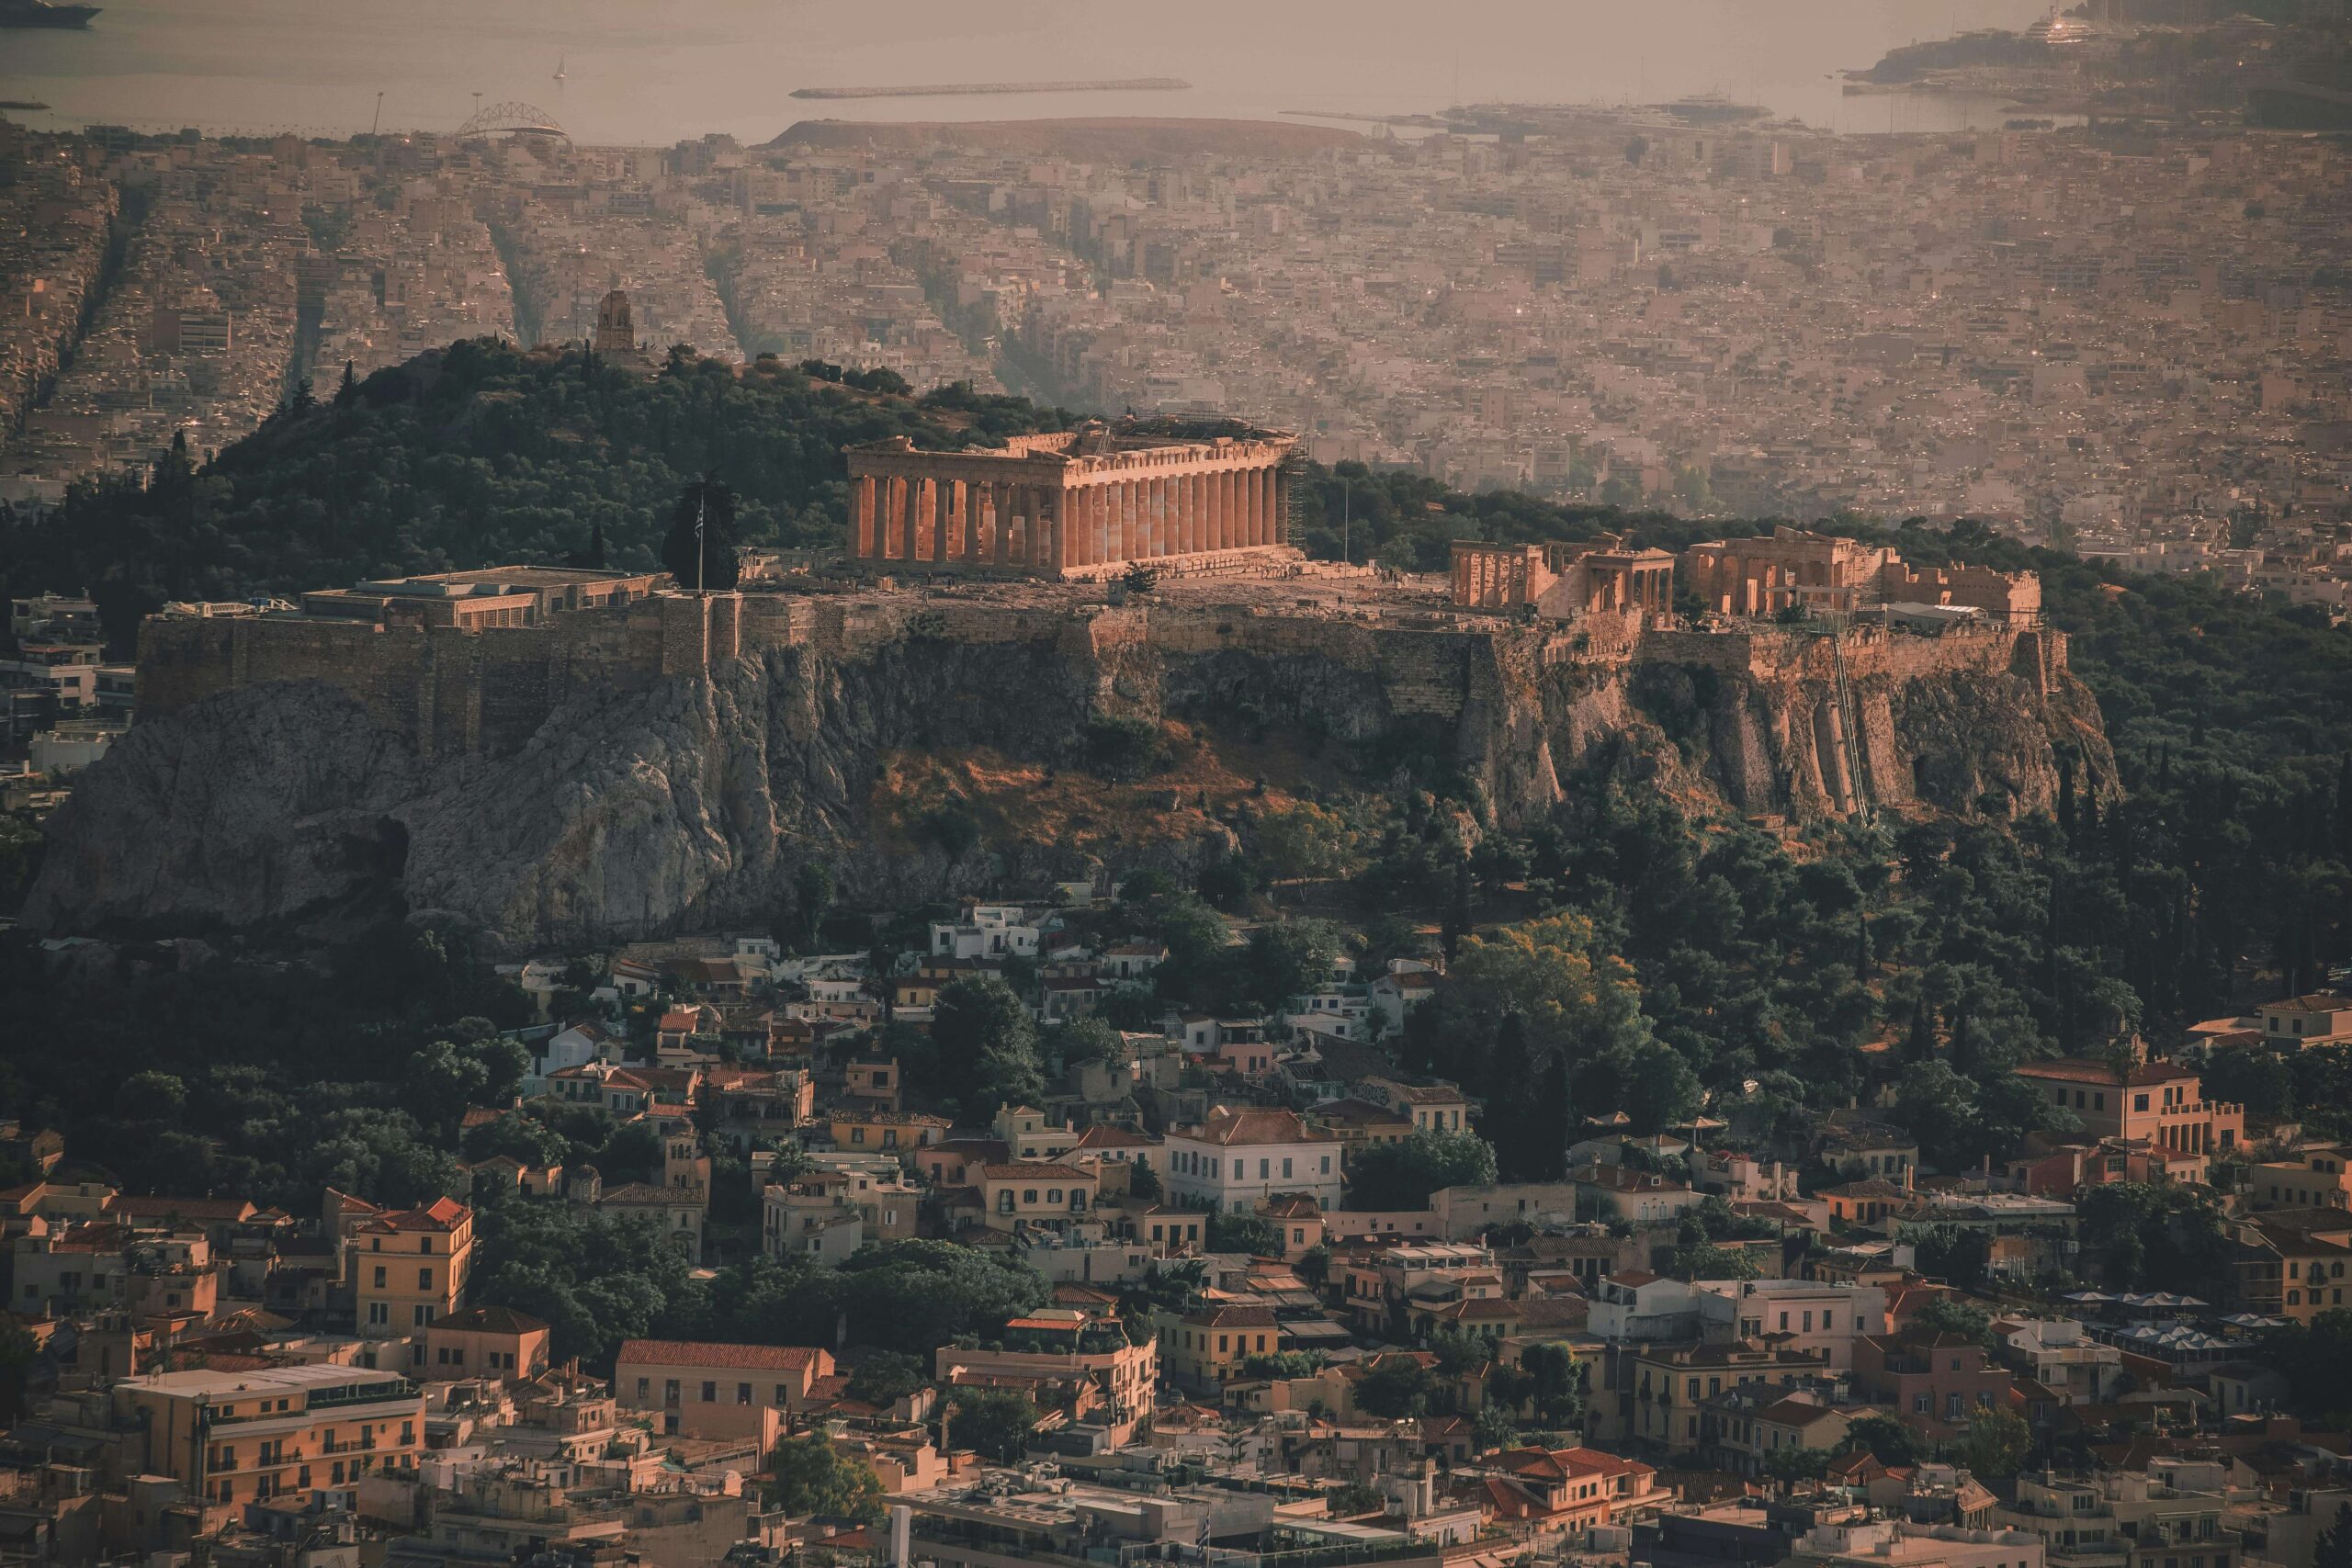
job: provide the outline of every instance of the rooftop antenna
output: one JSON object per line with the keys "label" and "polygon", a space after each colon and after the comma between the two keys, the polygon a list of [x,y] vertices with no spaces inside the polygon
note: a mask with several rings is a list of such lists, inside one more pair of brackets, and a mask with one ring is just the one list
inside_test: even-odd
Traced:
{"label": "rooftop antenna", "polygon": [[375,113],[371,122],[370,136],[372,140],[378,133],[380,123],[381,105],[385,95],[381,89],[376,93]]}
{"label": "rooftop antenna", "polygon": [[560,53],[559,66],[557,71],[554,74],[553,80],[560,84],[566,82],[567,74],[565,67],[567,57]]}

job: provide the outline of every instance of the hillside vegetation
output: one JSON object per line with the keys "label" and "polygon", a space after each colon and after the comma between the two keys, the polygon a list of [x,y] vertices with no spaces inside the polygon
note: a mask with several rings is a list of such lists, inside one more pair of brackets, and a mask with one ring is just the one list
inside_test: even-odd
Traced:
{"label": "hillside vegetation", "polygon": [[916,399],[876,393],[809,376],[772,358],[741,367],[678,351],[650,377],[573,349],[524,352],[492,339],[455,343],[320,400],[289,403],[258,431],[195,470],[184,456],[166,456],[145,486],[119,476],[80,483],[50,520],[35,525],[0,515],[0,583],[11,593],[87,591],[97,596],[112,640],[126,649],[139,617],[165,600],[281,595],[370,578],[518,561],[554,563],[601,556],[612,567],[656,570],[662,530],[683,487],[704,475],[722,479],[739,497],[738,536],[749,543],[790,546],[834,541],[846,502],[842,446],[907,434],[929,447],[996,445],[1006,435],[1068,426],[1069,414],[956,387]]}
{"label": "hillside vegetation", "polygon": [[[2313,985],[2352,952],[2352,633],[2199,581],[2119,578],[1963,524],[1948,531],[1847,520],[1820,525],[1896,543],[1917,562],[1961,558],[2039,570],[2078,671],[2098,695],[2119,758],[2120,792],[2078,784],[2054,813],[1837,826],[1793,844],[1731,821],[1689,821],[1661,799],[1578,780],[1555,820],[1522,837],[1494,831],[1444,761],[1396,739],[1317,777],[1269,774],[1245,735],[1170,736],[1149,770],[1105,765],[1067,784],[1072,798],[1115,786],[1124,809],[1187,811],[1230,827],[1238,852],[1201,868],[1194,886],[1143,889],[1123,920],[1201,944],[1205,907],[1265,915],[1310,882],[1369,961],[1408,944],[1411,920],[1442,925],[1473,976],[1400,1042],[1407,1059],[1513,1104],[1539,1085],[1548,1111],[1628,1109],[1645,1125],[1690,1113],[1702,1092],[1763,1120],[1880,1093],[1944,1162],[2007,1155],[2046,1111],[2021,1100],[2007,1069],[2030,1056],[2104,1050],[2135,1028],[2158,1036],[2262,995]],[[650,567],[666,513],[688,479],[709,471],[741,492],[745,536],[785,544],[829,542],[841,525],[842,444],[905,432],[926,443],[978,443],[1067,422],[1064,412],[953,389],[918,399],[858,391],[764,360],[746,369],[681,356],[648,378],[567,354],[458,344],[316,406],[295,407],[197,472],[167,460],[146,488],[114,480],[81,487],[57,520],[0,529],[0,571],[10,590],[96,588],[119,633],[154,599],[282,592],[377,574],[605,552],[612,563]],[[72,1130],[77,1147],[158,1181],[165,1146],[193,1179],[243,1179],[291,1203],[319,1180],[397,1195],[431,1180],[422,1155],[278,1136],[289,1125],[328,1131],[333,1110],[402,1104],[401,1075],[463,1016],[501,1013],[494,988],[458,953],[419,953],[435,979],[392,994],[334,992],[299,969],[258,986],[141,970],[98,993],[38,986],[31,953],[6,970],[27,1035],[76,1044],[0,1063],[0,1100]],[[1661,546],[1765,526],[1573,507],[1350,467],[1308,475],[1299,541],[1309,551],[1435,570],[1454,537],[1580,538],[1616,529]],[[224,1106],[266,1079],[277,1104],[200,1148],[163,1145],[116,1089],[146,1067],[185,1077]],[[2230,1096],[2349,1133],[2345,1089],[2317,1059],[2224,1086]],[[1557,1161],[1548,1112],[1495,1125],[1506,1175]],[[830,937],[912,940],[924,910],[836,911]],[[903,783],[957,769],[983,805],[989,758],[907,756],[893,766]],[[1204,1003],[1244,1001],[1205,948],[1170,976]],[[891,819],[910,843],[984,833],[986,820]],[[347,1085],[356,1029],[377,1039],[368,1088]]]}

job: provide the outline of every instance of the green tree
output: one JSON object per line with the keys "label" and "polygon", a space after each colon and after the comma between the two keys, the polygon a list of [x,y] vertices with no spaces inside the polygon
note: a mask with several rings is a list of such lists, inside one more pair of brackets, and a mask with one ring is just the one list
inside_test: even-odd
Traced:
{"label": "green tree", "polygon": [[1897,1237],[1915,1247],[1917,1268],[1927,1276],[1943,1280],[1962,1292],[1972,1291],[1983,1280],[1989,1264],[1990,1237],[1981,1230],[1947,1224],[1902,1226]]}
{"label": "green tree", "polygon": [[1005,1465],[1018,1462],[1026,1448],[1041,1414],[1031,1398],[1013,1390],[957,1389],[953,1395],[954,1414],[950,1429],[953,1442],[967,1444],[982,1456]]}
{"label": "green tree", "polygon": [[852,1519],[869,1524],[880,1520],[885,1494],[878,1477],[864,1460],[838,1452],[826,1434],[815,1433],[782,1439],[769,1454],[767,1467],[771,1479],[766,1490],[766,1501],[793,1518],[832,1517]]}
{"label": "green tree", "polygon": [[[1001,1090],[1009,1082],[1017,1087],[1041,1073],[1035,1055],[1036,1029],[1028,1006],[1003,982],[984,977],[957,980],[942,988],[935,1001],[930,1036],[938,1058],[937,1086],[942,1095],[959,1103]],[[1035,1099],[1043,1091],[1040,1085],[1011,1099]],[[984,1110],[993,1113],[993,1100]]]}
{"label": "green tree", "polygon": [[1356,1156],[1349,1175],[1351,1201],[1359,1209],[1378,1210],[1419,1209],[1426,1207],[1432,1193],[1447,1187],[1492,1184],[1498,1177],[1494,1147],[1472,1132],[1419,1130],[1396,1144],[1368,1145]]}
{"label": "green tree", "polygon": [[1138,1153],[1131,1163],[1129,1173],[1129,1191],[1131,1196],[1145,1201],[1156,1201],[1161,1198],[1163,1191],[1162,1183],[1145,1155]]}
{"label": "green tree", "polygon": [[794,947],[813,950],[819,946],[824,920],[831,908],[836,891],[835,878],[831,867],[820,861],[808,861],[796,867],[792,877],[797,927]]}
{"label": "green tree", "polygon": [[2333,1524],[2319,1534],[2314,1542],[2313,1568],[2352,1568],[2352,1504],[2340,1504]]}
{"label": "green tree", "polygon": [[1324,919],[1295,919],[1260,927],[1250,934],[1244,959],[1250,998],[1270,1010],[1280,1007],[1287,998],[1314,988],[1330,979],[1335,961],[1345,952],[1345,937],[1335,924]]}
{"label": "green tree", "polygon": [[1805,1481],[1819,1481],[1826,1475],[1831,1456],[1828,1450],[1789,1447],[1767,1451],[1762,1462],[1765,1475],[1785,1488]]}
{"label": "green tree", "polygon": [[1914,1465],[1923,1455],[1919,1441],[1911,1429],[1889,1416],[1871,1415],[1855,1418],[1849,1425],[1840,1451],[1869,1450],[1882,1464],[1894,1468]]}
{"label": "green tree", "polygon": [[2031,1433],[2022,1416],[2000,1407],[1980,1407],[1972,1415],[1965,1438],[1959,1446],[1958,1453],[1962,1462],[1978,1480],[2006,1480],[2015,1477],[2031,1449]]}
{"label": "green tree", "polygon": [[1356,1384],[1352,1393],[1355,1406],[1366,1415],[1387,1419],[1401,1419],[1427,1414],[1435,1404],[1440,1393],[1436,1380],[1426,1366],[1409,1355],[1393,1353],[1383,1357]]}
{"label": "green tree", "polygon": [[850,1397],[885,1409],[930,1382],[922,1360],[915,1356],[889,1350],[876,1350],[865,1353],[855,1364],[845,1387]]}
{"label": "green tree", "polygon": [[151,1070],[133,1075],[121,1083],[115,1095],[117,1113],[127,1121],[178,1123],[186,1111],[188,1096],[186,1085],[177,1076],[168,1073]]}
{"label": "green tree", "polygon": [[1522,1349],[1520,1366],[1530,1381],[1528,1398],[1538,1422],[1546,1428],[1558,1429],[1574,1426],[1582,1420],[1587,1374],[1567,1347],[1557,1343],[1540,1343]]}
{"label": "green tree", "polygon": [[1480,1453],[1513,1447],[1520,1441],[1520,1427],[1505,1406],[1491,1400],[1479,1407],[1473,1425],[1474,1444]]}
{"label": "green tree", "polygon": [[1761,1270],[1747,1249],[1723,1247],[1705,1243],[1678,1247],[1674,1253],[1668,1269],[1673,1277],[1688,1280],[1746,1280],[1758,1278]]}
{"label": "green tree", "polygon": [[1323,1290],[1329,1278],[1333,1254],[1328,1245],[1319,1244],[1302,1253],[1293,1265],[1294,1270],[1308,1288],[1318,1292]]}
{"label": "green tree", "polygon": [[1210,1214],[1205,1233],[1206,1249],[1212,1252],[1244,1253],[1256,1257],[1280,1258],[1284,1250],[1281,1232],[1272,1222],[1254,1214],[1221,1213]]}
{"label": "green tree", "polygon": [[1925,1303],[1911,1314],[1910,1326],[1928,1335],[1956,1335],[1983,1345],[1989,1350],[1999,1348],[1989,1314],[1980,1308],[1952,1297],[1934,1297]]}

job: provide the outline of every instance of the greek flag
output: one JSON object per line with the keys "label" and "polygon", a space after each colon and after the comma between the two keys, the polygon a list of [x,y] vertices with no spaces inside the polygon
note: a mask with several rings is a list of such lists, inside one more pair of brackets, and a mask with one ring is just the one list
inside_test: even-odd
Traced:
{"label": "greek flag", "polygon": [[1204,1511],[1199,1522],[1196,1537],[1196,1544],[1205,1553],[1210,1547],[1212,1535],[1212,1517]]}

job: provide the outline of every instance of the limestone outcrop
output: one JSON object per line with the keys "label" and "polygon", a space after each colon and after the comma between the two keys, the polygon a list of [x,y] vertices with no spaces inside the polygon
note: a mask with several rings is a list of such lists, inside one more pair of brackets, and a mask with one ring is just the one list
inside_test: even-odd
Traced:
{"label": "limestone outcrop", "polygon": [[[2042,810],[2053,802],[2061,747],[2095,787],[2113,774],[2095,702],[2065,667],[2063,639],[2046,632],[1829,638],[1774,631],[1600,637],[1591,626],[1396,625],[1167,611],[927,609],[913,602],[742,639],[690,668],[668,657],[624,678],[571,657],[526,707],[506,689],[468,694],[446,655],[428,674],[434,717],[421,720],[409,686],[389,697],[379,666],[288,665],[240,651],[233,668],[258,674],[191,685],[188,699],[141,722],[88,774],[51,822],[51,846],[24,918],[48,931],[154,933],[328,929],[395,912],[451,917],[511,953],[769,919],[804,859],[827,860],[849,898],[897,904],[1159,864],[1181,871],[1225,847],[1225,829],[1205,820],[1191,837],[1110,832],[1081,847],[1036,831],[997,832],[963,846],[877,832],[876,784],[892,756],[976,748],[1065,770],[1081,765],[1096,719],[1181,720],[1211,738],[1243,714],[1258,730],[1369,740],[1404,736],[1449,758],[1500,826],[1523,829],[1601,778],[1668,792],[1693,807],[1814,818],[1863,808]],[[469,702],[493,717],[454,731],[447,716]]]}

